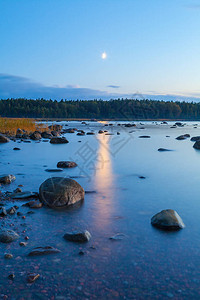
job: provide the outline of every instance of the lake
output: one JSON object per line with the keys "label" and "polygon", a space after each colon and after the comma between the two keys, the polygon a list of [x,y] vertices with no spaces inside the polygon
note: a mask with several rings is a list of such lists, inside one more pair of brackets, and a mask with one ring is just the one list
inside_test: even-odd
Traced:
{"label": "lake", "polygon": [[[1,244],[0,264],[2,271],[0,282],[0,294],[3,299],[146,299],[200,299],[200,195],[200,151],[194,149],[190,138],[181,141],[174,139],[181,134],[200,135],[200,124],[194,126],[195,122],[186,122],[184,127],[171,128],[172,122],[165,125],[160,122],[136,122],[137,126],[129,128],[117,125],[126,122],[89,122],[85,125],[75,121],[55,123],[64,125],[64,127],[82,129],[87,132],[94,131],[95,135],[78,136],[68,132],[64,136],[69,140],[69,144],[53,145],[45,141],[26,143],[11,142],[0,145],[0,174],[14,174],[17,180],[8,186],[1,186],[1,191],[13,191],[19,185],[23,185],[23,191],[37,192],[41,183],[50,176],[66,176],[75,179],[87,192],[84,202],[79,208],[59,211],[48,208],[35,209],[33,214],[27,214],[30,209],[22,205],[24,201],[15,201],[26,220],[16,215],[0,219],[1,227],[11,228],[20,234],[20,239],[10,244]],[[153,215],[164,209],[176,209],[186,226],[182,231],[167,232],[153,228],[150,222]],[[77,244],[64,240],[63,236],[67,231],[87,229],[93,237],[87,244]],[[33,248],[39,246],[54,246],[62,251],[58,254],[36,257],[26,256]],[[57,161],[70,160],[77,162],[78,168],[66,169],[59,173],[49,173],[44,170],[56,168]],[[40,273],[40,278],[32,284],[27,283],[26,278],[27,271]],[[26,247],[20,247],[19,242],[24,241],[25,236],[30,237]],[[14,257],[8,261],[4,257],[4,253],[12,253]],[[99,129],[107,131],[113,135],[98,134]],[[166,148],[174,151],[159,152],[157,148]],[[15,272],[14,280],[8,279],[8,274]],[[121,233],[119,240],[109,238]],[[13,151],[13,147],[19,147],[21,151]],[[151,138],[139,138],[142,134]],[[85,255],[78,255],[81,249]],[[7,201],[6,206],[14,205]]]}

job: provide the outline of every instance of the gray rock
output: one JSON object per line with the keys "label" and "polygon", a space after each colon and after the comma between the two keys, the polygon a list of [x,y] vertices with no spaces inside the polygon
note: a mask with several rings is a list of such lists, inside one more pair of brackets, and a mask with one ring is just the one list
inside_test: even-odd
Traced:
{"label": "gray rock", "polygon": [[40,201],[44,204],[49,206],[53,208],[67,206],[69,206],[81,201],[84,200],[84,195],[85,193],[83,188],[74,180],[69,178],[59,177],[53,177],[46,180],[46,181],[42,183],[39,189],[39,193]]}
{"label": "gray rock", "polygon": [[38,198],[38,193],[34,192],[25,191],[23,192],[22,192],[18,193],[20,192],[10,194],[10,197],[13,199],[20,199],[18,200],[22,199],[37,198]]}
{"label": "gray rock", "polygon": [[9,243],[14,241],[18,239],[19,237],[19,235],[15,232],[12,230],[6,229],[2,229],[4,230],[0,230],[0,242],[5,243]]}
{"label": "gray rock", "polygon": [[0,183],[5,184],[9,184],[15,180],[17,178],[13,175],[5,174],[1,175],[0,176]]}
{"label": "gray rock", "polygon": [[5,143],[9,142],[9,139],[5,136],[1,134],[0,135],[0,143]]}
{"label": "gray rock", "polygon": [[193,137],[189,140],[193,141],[197,141],[200,140],[200,136],[194,136],[196,137]]}
{"label": "gray rock", "polygon": [[58,249],[50,246],[46,246],[44,247],[37,247],[32,250],[28,255],[29,256],[38,256],[52,254],[58,253],[62,252]]}
{"label": "gray rock", "polygon": [[76,231],[74,232],[66,233],[64,236],[65,239],[69,241],[82,243],[87,242],[90,240],[91,236],[91,234],[86,230],[81,232],[76,232]]}
{"label": "gray rock", "polygon": [[50,141],[51,144],[64,144],[68,143],[68,140],[64,137],[53,137]]}
{"label": "gray rock", "polygon": [[175,211],[171,209],[166,209],[168,210],[163,210],[155,215],[151,218],[151,224],[156,227],[167,230],[178,230],[184,228],[185,226],[181,218],[176,211]]}
{"label": "gray rock", "polygon": [[71,161],[61,161],[57,163],[57,167],[60,168],[73,168],[77,166],[77,164],[75,162]]}

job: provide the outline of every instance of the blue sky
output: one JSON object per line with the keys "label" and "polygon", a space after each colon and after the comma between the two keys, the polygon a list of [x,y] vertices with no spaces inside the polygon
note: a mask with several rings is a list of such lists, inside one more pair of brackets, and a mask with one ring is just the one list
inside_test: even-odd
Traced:
{"label": "blue sky", "polygon": [[[95,97],[106,98],[139,94],[162,98],[160,95],[174,95],[178,97],[200,97],[200,1],[180,0],[87,0],[0,0],[0,97],[25,97],[80,98],[84,99]],[[107,55],[107,59],[102,60],[101,55],[105,51]]]}

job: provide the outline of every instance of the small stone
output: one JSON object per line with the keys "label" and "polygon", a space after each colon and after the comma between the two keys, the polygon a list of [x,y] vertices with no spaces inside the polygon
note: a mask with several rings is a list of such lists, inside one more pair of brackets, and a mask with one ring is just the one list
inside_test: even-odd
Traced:
{"label": "small stone", "polygon": [[83,242],[88,242],[90,240],[91,236],[91,234],[86,230],[81,232],[76,232],[66,233],[64,236],[65,239],[69,241],[76,242],[85,243]]}
{"label": "small stone", "polygon": [[13,273],[12,273],[8,275],[8,278],[13,280],[15,278],[15,274]]}
{"label": "small stone", "polygon": [[4,258],[8,259],[12,259],[13,257],[13,255],[9,253],[6,253],[4,256]]}
{"label": "small stone", "polygon": [[23,242],[20,242],[19,245],[24,247],[28,244],[27,243]]}
{"label": "small stone", "polygon": [[27,277],[27,281],[30,283],[32,283],[40,277],[40,274],[34,273],[29,273]]}

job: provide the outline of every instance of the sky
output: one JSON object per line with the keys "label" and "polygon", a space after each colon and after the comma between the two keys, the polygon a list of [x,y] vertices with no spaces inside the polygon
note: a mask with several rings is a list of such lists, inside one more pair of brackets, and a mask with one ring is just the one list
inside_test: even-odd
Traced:
{"label": "sky", "polygon": [[0,0],[0,98],[19,97],[33,98],[72,99],[88,99],[99,98],[106,99],[122,97],[132,97],[171,100],[200,100],[200,0],[82,0]]}

